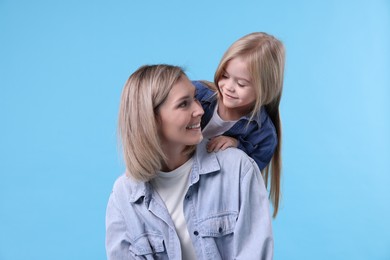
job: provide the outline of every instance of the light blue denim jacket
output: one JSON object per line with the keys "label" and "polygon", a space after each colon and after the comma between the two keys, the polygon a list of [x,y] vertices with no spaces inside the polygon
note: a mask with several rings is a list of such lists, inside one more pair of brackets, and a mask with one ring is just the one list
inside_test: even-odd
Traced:
{"label": "light blue denim jacket", "polygon": [[[273,259],[273,240],[268,198],[262,177],[256,163],[242,151],[233,147],[216,153],[207,153],[205,147],[205,141],[198,145],[188,183],[188,190],[184,200],[184,214],[188,228],[198,259]],[[173,223],[164,203],[149,182],[136,182],[124,175],[117,179],[109,199],[106,214],[106,250],[108,259],[181,259],[181,253],[180,242]]]}

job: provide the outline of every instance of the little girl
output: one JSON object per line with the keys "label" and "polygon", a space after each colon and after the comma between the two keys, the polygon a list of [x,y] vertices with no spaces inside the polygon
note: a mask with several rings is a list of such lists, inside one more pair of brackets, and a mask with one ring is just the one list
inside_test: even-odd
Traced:
{"label": "little girl", "polygon": [[285,57],[284,45],[277,38],[265,33],[255,32],[241,38],[231,45],[222,58],[214,76],[214,83],[203,81],[192,81],[197,90],[196,98],[200,101],[205,112],[201,124],[203,136],[210,139],[207,148],[209,152],[223,150],[229,147],[237,147],[245,152],[256,161],[264,177],[265,183],[268,184],[268,179],[270,175],[270,198],[274,208],[273,218],[277,216],[280,193],[281,165],[281,122],[279,112],[279,106],[282,92]]}

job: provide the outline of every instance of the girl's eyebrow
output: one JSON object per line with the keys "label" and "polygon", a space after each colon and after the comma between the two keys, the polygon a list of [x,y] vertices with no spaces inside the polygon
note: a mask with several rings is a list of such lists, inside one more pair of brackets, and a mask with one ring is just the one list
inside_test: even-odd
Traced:
{"label": "girl's eyebrow", "polygon": [[[249,80],[245,78],[239,77],[237,77],[233,75],[233,77],[238,80],[242,80],[248,82],[246,83],[250,83],[250,80]],[[228,73],[226,69],[222,69],[224,70],[222,71],[230,76],[232,76],[232,74],[229,73],[229,71]]]}
{"label": "girl's eyebrow", "polygon": [[237,80],[242,80],[246,82],[246,83],[250,83],[250,81],[244,78],[241,78],[237,77]]}
{"label": "girl's eyebrow", "polygon": [[245,83],[250,83],[250,80],[249,80],[245,78],[235,76],[228,73],[227,73],[229,76],[235,78],[237,80],[241,80],[247,82]]}

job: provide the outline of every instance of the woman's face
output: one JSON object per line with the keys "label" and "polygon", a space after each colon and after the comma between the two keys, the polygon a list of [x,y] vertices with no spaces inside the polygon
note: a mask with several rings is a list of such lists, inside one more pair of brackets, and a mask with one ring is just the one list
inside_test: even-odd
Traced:
{"label": "woman's face", "polygon": [[167,98],[164,103],[160,105],[157,116],[157,120],[159,129],[160,137],[163,147],[171,147],[174,149],[180,149],[190,145],[197,145],[203,138],[200,127],[201,117],[204,113],[203,109],[199,103],[195,98],[195,88],[187,77],[183,76],[172,88]]}

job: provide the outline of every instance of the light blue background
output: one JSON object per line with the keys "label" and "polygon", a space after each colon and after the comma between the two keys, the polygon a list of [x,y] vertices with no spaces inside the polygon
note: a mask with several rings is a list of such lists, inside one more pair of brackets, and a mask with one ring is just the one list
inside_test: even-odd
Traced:
{"label": "light blue background", "polygon": [[184,66],[192,79],[211,79],[225,49],[238,38],[253,31],[264,31],[275,35],[283,41],[287,50],[287,59],[283,99],[281,107],[283,126],[283,200],[279,215],[273,224],[275,239],[275,259],[390,259],[390,65],[390,5],[389,1],[195,1],[138,1],[132,0],[90,1],[22,1],[0,0],[0,259],[105,259],[104,238],[105,206],[114,181],[124,168],[117,148],[116,127],[120,93],[127,78],[140,64],[169,63]]}

